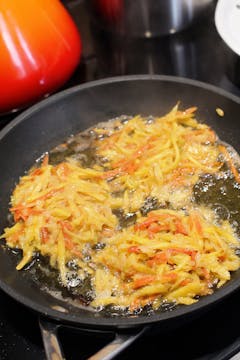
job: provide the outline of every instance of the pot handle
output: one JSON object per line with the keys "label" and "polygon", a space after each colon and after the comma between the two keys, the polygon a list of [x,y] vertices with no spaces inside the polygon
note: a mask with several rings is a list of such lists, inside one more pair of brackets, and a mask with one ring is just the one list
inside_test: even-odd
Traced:
{"label": "pot handle", "polygon": [[[119,354],[147,331],[148,327],[145,327],[140,329],[135,329],[130,332],[126,333],[115,333],[115,338],[108,344],[95,354],[86,360],[110,360]],[[62,325],[51,322],[44,319],[40,317],[39,322],[44,346],[47,360],[66,360],[60,343],[58,339],[58,330]]]}
{"label": "pot handle", "polygon": [[87,359],[88,360],[110,360],[121,353],[123,350],[129,346],[136,340],[146,332],[147,328],[146,327],[140,330],[139,329],[133,333],[129,334],[120,333],[116,333],[114,340],[108,344],[99,351],[94,355]]}
{"label": "pot handle", "polygon": [[46,356],[47,360],[66,360],[65,356],[64,356],[62,348],[60,342],[59,342],[57,333],[60,326],[60,325],[50,322],[40,317],[39,319],[39,323],[43,342]]}

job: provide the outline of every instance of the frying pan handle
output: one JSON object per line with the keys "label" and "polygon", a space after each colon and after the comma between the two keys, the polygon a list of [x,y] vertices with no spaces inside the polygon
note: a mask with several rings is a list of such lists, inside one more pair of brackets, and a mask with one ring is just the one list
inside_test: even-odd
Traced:
{"label": "frying pan handle", "polygon": [[120,333],[116,333],[116,335],[113,341],[108,344],[94,355],[87,359],[88,360],[110,360],[112,359],[119,354],[126,348],[130,345],[138,338],[144,334],[147,330],[147,326],[146,328],[136,330],[135,332],[130,334]]}
{"label": "frying pan handle", "polygon": [[64,355],[60,344],[58,340],[57,334],[58,328],[59,330],[60,325],[49,322],[46,320],[40,317],[39,319],[39,323],[43,341],[44,346],[47,360],[66,360],[65,356]]}
{"label": "frying pan handle", "polygon": [[[147,331],[149,327],[144,327],[144,328],[132,330],[132,333],[116,333],[114,340],[109,343],[94,355],[86,360],[110,360],[119,354]],[[39,322],[42,336],[47,360],[66,360],[64,355],[60,344],[58,340],[57,332],[61,325],[50,322],[40,317]]]}

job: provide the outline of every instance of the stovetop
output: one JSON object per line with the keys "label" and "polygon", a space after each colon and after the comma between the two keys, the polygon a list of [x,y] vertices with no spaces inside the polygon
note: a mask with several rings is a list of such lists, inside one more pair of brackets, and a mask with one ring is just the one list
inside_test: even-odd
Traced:
{"label": "stovetop", "polygon": [[[83,41],[83,55],[79,67],[64,88],[89,81],[117,75],[136,74],[160,74],[180,76],[195,79],[213,84],[240,96],[240,89],[231,83],[226,74],[226,62],[224,46],[216,31],[214,24],[214,12],[197,24],[180,33],[160,38],[150,39],[134,39],[130,37],[121,38],[115,34],[107,32],[93,24],[82,0],[63,1],[72,14],[80,30]],[[184,325],[180,324],[177,330],[160,334],[150,335],[139,339],[130,347],[118,356],[117,360],[144,359],[162,359],[221,360],[230,358],[240,345],[240,332],[239,328],[240,318],[240,290],[191,323]],[[38,315],[21,305],[0,290],[0,360],[14,360],[20,358],[26,360],[44,360],[45,356],[38,323]],[[60,338],[67,360],[86,359],[102,346],[107,340],[103,334],[80,334],[74,330],[66,328],[60,331]],[[0,128],[2,128],[17,115],[0,116]]]}

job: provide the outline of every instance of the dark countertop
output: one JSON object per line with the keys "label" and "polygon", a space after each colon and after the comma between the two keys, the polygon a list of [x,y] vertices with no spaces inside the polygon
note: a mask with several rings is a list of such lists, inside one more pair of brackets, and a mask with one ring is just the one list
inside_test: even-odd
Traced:
{"label": "dark countertop", "polygon": [[[91,24],[82,0],[64,1],[75,19],[81,32],[83,40],[83,56],[79,67],[64,88],[85,82],[111,76],[131,74],[164,74],[191,78],[210,83],[240,96],[240,89],[233,85],[226,75],[227,64],[226,66],[225,48],[215,29],[213,17],[213,12],[199,23],[181,33],[161,38],[144,40],[138,39],[122,38],[109,33]],[[159,335],[153,335],[139,340],[117,358],[120,360],[155,358],[170,359],[221,360],[229,358],[220,354],[230,347],[235,348],[240,344],[240,335],[238,327],[240,320],[240,290],[217,305],[206,314],[188,324],[183,325],[177,330]],[[2,292],[0,292],[0,360],[7,360],[22,359],[29,360],[43,360],[45,357],[38,324],[38,315],[14,301]],[[101,346],[104,341],[101,336],[78,335],[75,331],[64,329],[60,334],[67,360],[84,359]],[[0,124],[1,128],[16,116],[12,114],[0,117]]]}

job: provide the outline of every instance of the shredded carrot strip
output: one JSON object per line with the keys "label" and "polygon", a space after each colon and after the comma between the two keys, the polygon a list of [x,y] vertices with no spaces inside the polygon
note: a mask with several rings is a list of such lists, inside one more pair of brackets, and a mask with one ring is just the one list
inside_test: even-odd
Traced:
{"label": "shredded carrot strip", "polygon": [[173,272],[168,272],[170,273],[166,273],[162,275],[161,279],[161,283],[165,283],[168,282],[172,283],[173,281],[173,283],[177,280],[178,276],[177,274]]}
{"label": "shredded carrot strip", "polygon": [[30,208],[23,208],[21,209],[17,209],[14,213],[14,220],[17,221],[21,220],[25,221],[30,217],[28,216],[35,215],[39,215],[43,211]]}
{"label": "shredded carrot strip", "polygon": [[47,243],[49,240],[49,231],[47,227],[41,227],[40,230],[40,236],[41,240],[43,243]]}
{"label": "shredded carrot strip", "polygon": [[47,166],[49,162],[49,154],[46,154],[44,157],[42,162],[42,166]]}
{"label": "shredded carrot strip", "polygon": [[195,106],[193,107],[191,107],[185,110],[185,113],[190,114],[194,113],[195,111],[196,113],[197,107]]}
{"label": "shredded carrot strip", "polygon": [[238,171],[235,166],[233,161],[228,151],[225,146],[221,145],[219,145],[219,148],[222,153],[224,156],[228,164],[230,169],[234,176],[237,182],[240,183],[240,176]]}
{"label": "shredded carrot strip", "polygon": [[192,282],[192,280],[188,278],[186,280],[185,278],[182,282],[181,280],[180,286],[185,286]]}
{"label": "shredded carrot strip", "polygon": [[30,175],[32,176],[36,176],[42,174],[42,168],[37,168],[31,172]]}
{"label": "shredded carrot strip", "polygon": [[138,254],[142,252],[141,251],[139,247],[135,246],[132,246],[128,248],[128,252],[130,253],[134,253]]}
{"label": "shredded carrot strip", "polygon": [[73,229],[71,223],[70,223],[67,221],[59,221],[59,223],[62,229],[62,231],[64,238],[65,246],[67,249],[72,251],[72,253],[81,258],[82,257],[82,253],[76,249],[76,247],[72,240],[70,235],[65,231],[67,230],[72,231]]}
{"label": "shredded carrot strip", "polygon": [[147,285],[155,281],[156,280],[156,276],[151,276],[145,275],[147,276],[144,276],[138,279],[133,282],[133,289],[137,289]]}
{"label": "shredded carrot strip", "polygon": [[201,236],[203,235],[203,231],[201,223],[201,219],[197,213],[196,212],[192,212],[189,217],[189,221],[190,229],[193,230],[195,229],[197,233]]}
{"label": "shredded carrot strip", "polygon": [[210,274],[209,270],[204,267],[201,268],[203,274],[207,281],[208,280],[210,279]]}
{"label": "shredded carrot strip", "polygon": [[[141,223],[137,223],[134,228],[136,232],[138,230],[143,230],[147,229],[150,239],[153,235],[153,234],[157,233],[161,231],[169,231],[172,229],[171,224],[169,221],[173,221],[172,222],[175,227],[175,233],[186,235],[188,234],[188,232],[186,228],[183,224],[180,218],[179,218],[175,215],[170,214],[166,214],[152,215],[150,212],[149,215],[147,219]],[[160,224],[156,224],[156,223],[161,222]]]}
{"label": "shredded carrot strip", "polygon": [[166,264],[168,261],[169,256],[168,255],[166,251],[163,251],[156,254],[156,255],[149,260],[147,261],[147,265],[152,267],[153,266],[159,264]]}

